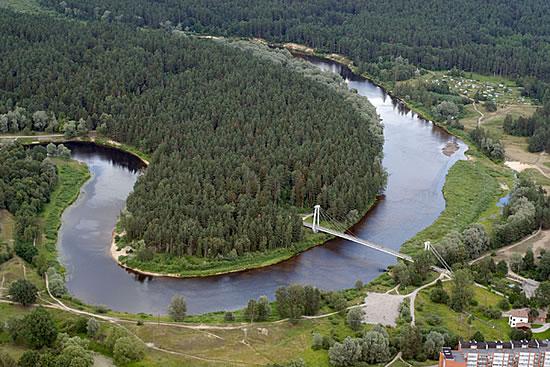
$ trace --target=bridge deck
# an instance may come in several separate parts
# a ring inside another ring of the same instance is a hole
[[[321,232],[329,234],[343,239],[363,245],[372,249],[377,250],[401,259],[412,262],[413,260],[410,256],[374,243],[369,241],[365,240],[343,233],[321,226],[316,226],[317,230]],[[313,224],[304,221],[303,225],[308,228],[313,229]]]

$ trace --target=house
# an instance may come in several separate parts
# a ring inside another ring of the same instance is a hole
[[[520,328],[530,327],[529,322],[529,309],[525,308],[521,308],[523,309],[517,309],[511,310],[509,314],[509,318],[508,322],[511,327],[516,328]]]
[[[446,347],[440,352],[439,361],[439,367],[545,367],[550,366],[550,349],[548,340],[533,340],[529,341],[523,340],[521,341],[512,341],[508,342],[504,341],[482,342],[460,342],[457,350]]]

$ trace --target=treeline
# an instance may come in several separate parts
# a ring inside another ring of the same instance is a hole
[[[208,34],[260,37],[275,41],[303,43],[324,51],[341,53],[352,57],[361,68],[373,72],[386,62],[401,56],[416,65],[431,69],[448,69],[455,67],[468,71],[511,76],[531,75],[544,80],[550,80],[549,50],[545,47],[550,37],[550,4],[544,0],[529,0],[513,3],[502,0],[481,3],[473,0],[447,1],[430,0],[426,1],[400,0],[389,6],[382,2],[368,2],[357,0],[327,0],[311,2],[266,0],[256,1],[224,0],[165,0],[159,1],[137,0],[125,0],[114,3],[108,0],[41,0],[41,3],[62,13],[82,19],[100,19],[107,22],[126,22],[140,26],[175,28]],[[392,66],[381,66],[385,70],[392,71]]]
[[[99,128],[111,137],[152,153],[151,165],[139,180],[127,203],[129,213],[122,221],[130,240],[144,239],[147,247],[162,253],[217,258],[289,246],[302,238],[302,225],[296,211],[319,204],[334,216],[342,218],[352,211],[365,212],[386,181],[381,165],[382,130],[372,106],[346,89],[342,80],[292,58],[287,52],[264,47],[202,40],[158,31],[140,31],[126,25],[102,22],[78,23],[6,12],[0,13],[0,98],[13,108],[21,106],[30,111],[54,111],[58,120],[84,121],[86,129]]]
[[[470,131],[469,136],[481,151],[490,158],[495,161],[500,162],[504,161],[505,155],[505,150],[503,145],[500,140],[492,136],[484,129],[480,127],[476,127],[474,130]]]
[[[37,217],[44,204],[49,201],[50,195],[57,181],[57,175],[55,166],[47,160],[47,149],[39,145],[28,150],[19,143],[6,145],[0,146],[0,209],[6,209],[15,215],[16,224],[14,236],[17,242],[31,242],[36,239],[40,232],[40,225]]]
[[[511,115],[507,115],[504,121],[503,128],[505,132],[511,135],[529,137],[529,141],[528,150],[531,152],[538,152],[545,151],[550,152],[550,101],[546,100],[543,106],[537,109],[533,115],[529,117],[523,117],[521,116],[515,119]]]

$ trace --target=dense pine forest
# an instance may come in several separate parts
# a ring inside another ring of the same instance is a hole
[[[175,255],[192,255],[212,257],[241,255],[248,252],[290,246],[302,237],[302,225],[296,211],[319,203],[337,217],[355,216],[368,208],[386,180],[381,164],[382,130],[372,106],[348,90],[340,79],[321,72],[301,61],[295,60],[286,52],[248,44],[201,40],[159,31],[137,30],[133,26],[103,22],[82,23],[4,12],[0,16],[0,100],[4,101],[0,113],[12,116],[23,107],[30,116],[38,111],[52,121],[42,123],[62,131],[77,121],[86,129],[97,128],[117,140],[131,144],[152,154],[151,166],[139,180],[127,203],[128,211],[122,222],[130,240],[144,239],[147,248]]]
[[[393,59],[406,58],[412,64],[431,69],[449,69],[454,66],[467,71],[512,76],[533,76],[546,81],[550,80],[550,52],[547,46],[550,36],[550,2],[543,0],[523,0],[511,2],[504,0],[479,1],[473,0],[444,1],[434,0],[419,1],[401,0],[391,2],[352,0],[324,0],[320,1],[276,0],[247,1],[235,0],[218,1],[214,0],[123,0],[114,2],[107,0],[41,0],[41,3],[68,15],[86,19],[100,19],[111,22],[121,21],[141,26],[172,28],[210,34],[261,37],[271,40],[303,43],[323,51],[342,53],[353,58],[360,67],[376,76],[391,71]]]

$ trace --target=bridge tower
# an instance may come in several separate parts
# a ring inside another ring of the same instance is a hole
[[[313,222],[312,229],[315,234],[316,232],[317,234],[319,225],[320,219],[320,205],[315,205],[314,208],[313,218]]]

